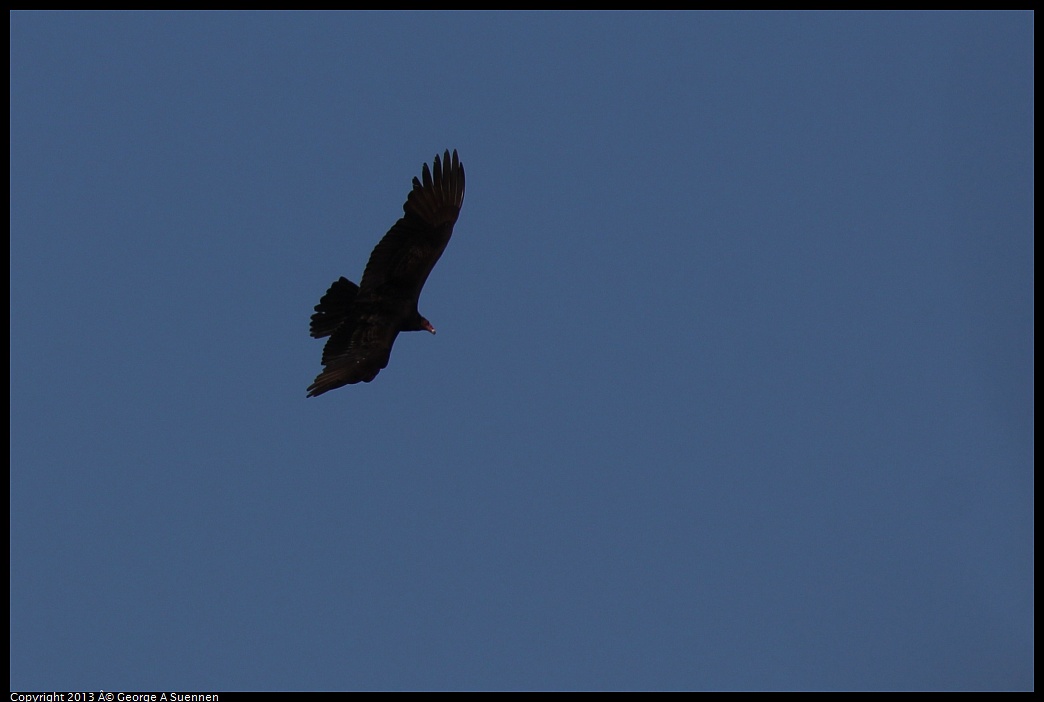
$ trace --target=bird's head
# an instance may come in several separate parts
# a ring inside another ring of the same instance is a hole
[[[400,331],[419,331],[423,330],[435,334],[435,329],[427,319],[415,311],[408,320],[400,327]]]

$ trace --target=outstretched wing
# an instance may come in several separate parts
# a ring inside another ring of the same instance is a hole
[[[403,206],[404,214],[387,233],[373,250],[360,283],[361,294],[368,296],[386,296],[416,302],[430,272],[442,254],[450,238],[462,205],[465,187],[465,174],[455,149],[451,155],[447,150],[442,159],[436,154],[431,172],[424,164],[421,179],[413,178],[413,188]]]
[[[399,332],[397,326],[389,320],[388,315],[373,309],[365,309],[369,305],[357,305],[350,321],[334,330],[324,348],[322,360],[324,368],[308,389],[308,396],[312,397],[345,385],[372,381],[380,371],[387,366],[393,344]]]

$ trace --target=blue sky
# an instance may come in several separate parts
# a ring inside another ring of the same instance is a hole
[[[11,689],[105,690],[576,689],[1033,689],[1034,683],[1033,15],[1024,13],[908,14],[107,14],[11,14]],[[420,309],[440,333],[400,335],[388,367],[372,382],[305,399],[323,347],[307,335],[312,305],[340,274],[357,281],[371,249],[399,216],[412,176],[442,150],[458,148],[469,186],[454,236],[423,292]]]

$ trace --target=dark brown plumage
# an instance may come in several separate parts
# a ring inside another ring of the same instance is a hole
[[[400,332],[425,330],[435,334],[435,329],[417,310],[419,296],[428,276],[447,245],[462,205],[465,187],[464,170],[455,149],[451,155],[447,150],[442,159],[436,154],[431,171],[424,163],[421,180],[413,178],[413,188],[403,206],[404,214],[374,248],[358,286],[343,277],[333,283],[317,305],[311,319],[310,335],[316,338],[329,337],[322,354],[323,370],[308,389],[308,397],[316,396],[344,385],[371,381],[387,365],[393,343]]]

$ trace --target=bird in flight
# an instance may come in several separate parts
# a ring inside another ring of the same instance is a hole
[[[417,310],[419,295],[432,269],[447,245],[462,205],[465,187],[465,174],[455,149],[451,156],[448,149],[441,158],[436,154],[431,171],[424,163],[421,179],[414,177],[411,191],[403,206],[404,214],[373,249],[358,286],[342,276],[333,283],[320,300],[311,318],[310,333],[313,338],[329,337],[322,354],[323,370],[307,390],[309,398],[346,385],[372,381],[388,363],[393,343],[400,332],[425,330],[435,334],[435,328]]]

